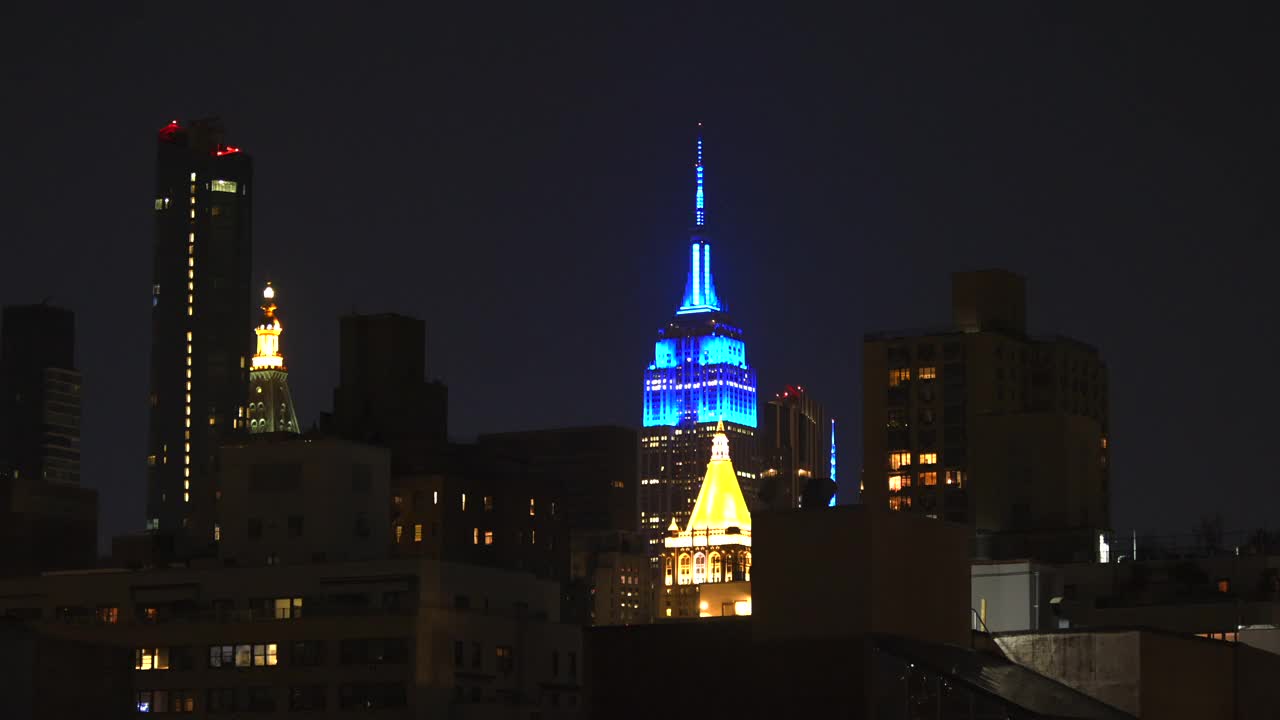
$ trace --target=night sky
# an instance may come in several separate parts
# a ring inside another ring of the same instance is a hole
[[[94,13],[0,16],[4,97],[0,303],[52,301],[78,313],[78,363],[84,375],[83,479],[102,492],[102,537],[142,527],[155,131],[171,119],[221,115],[228,138],[255,157],[255,283],[270,278],[279,289],[290,380],[304,426],[331,407],[341,313],[397,311],[427,320],[429,373],[451,386],[451,435],[599,423],[639,424],[642,377],[657,329],[673,314],[683,291],[696,122],[705,122],[708,216],[716,232],[715,273],[720,294],[746,332],[762,400],[789,382],[808,387],[839,421],[841,493],[855,492],[860,463],[860,351],[864,332],[947,323],[950,271],[999,266],[1027,276],[1032,332],[1070,335],[1100,347],[1110,369],[1115,528],[1187,532],[1203,513],[1222,512],[1228,530],[1279,524],[1280,481],[1274,475],[1277,333],[1272,279],[1277,117],[1275,19],[1207,6],[1181,16],[1167,5],[984,3],[876,6],[843,16],[756,14],[691,7],[628,13],[607,2],[568,11],[551,2],[477,8],[327,12],[310,3],[248,10],[235,4],[125,4]]]

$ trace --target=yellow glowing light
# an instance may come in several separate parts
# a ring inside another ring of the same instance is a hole
[[[709,609],[709,602],[704,600],[705,601],[701,601],[699,606],[701,611],[705,611]]]
[[[728,439],[721,421],[713,438],[712,457],[688,523],[686,527],[686,532],[736,529],[741,533],[749,535],[751,524],[750,512],[748,508],[729,455]]]
[[[750,599],[747,600],[738,600],[734,604],[735,615],[752,615],[752,603]]]
[[[280,350],[280,336],[283,328],[275,314],[277,307],[274,302],[275,292],[269,282],[263,292],[264,304],[262,308],[264,315],[263,322],[254,330],[257,337],[257,350],[251,362],[251,370],[285,370],[284,360]]]

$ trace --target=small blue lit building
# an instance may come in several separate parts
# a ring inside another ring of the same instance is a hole
[[[755,502],[757,402],[756,373],[748,364],[743,332],[730,318],[717,291],[712,270],[712,243],[706,220],[704,185],[703,142],[700,136],[697,141],[694,219],[687,258],[689,267],[683,299],[672,320],[658,332],[653,359],[644,374],[641,451],[640,526],[650,545],[651,554],[657,553],[671,524],[683,528],[689,516],[710,457],[711,439],[717,423],[723,420],[740,484],[750,504]]]

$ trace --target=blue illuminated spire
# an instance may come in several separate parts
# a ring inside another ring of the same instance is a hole
[[[703,153],[703,140],[701,134],[701,123],[699,123],[699,133],[696,143],[694,224],[692,231],[690,254],[690,267],[683,301],[677,315],[703,312],[718,311],[722,308],[715,290],[711,267],[711,247],[706,231]]]
[[[704,183],[703,150],[703,141],[700,133],[695,147],[697,147],[695,169],[696,180],[695,203],[695,226],[699,228],[705,226],[705,206]]]
[[[836,484],[836,451],[835,428],[835,421],[833,417],[831,421],[830,452],[830,480]],[[836,507],[836,499],[838,492],[838,483],[837,490],[832,496],[829,502],[829,507]]]

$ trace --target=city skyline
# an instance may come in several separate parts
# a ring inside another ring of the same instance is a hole
[[[801,383],[823,396],[839,432],[841,498],[858,478],[859,349],[863,332],[942,323],[949,271],[1004,266],[1029,278],[1031,330],[1052,328],[1100,347],[1113,371],[1114,526],[1188,531],[1200,513],[1222,511],[1230,529],[1259,527],[1277,493],[1239,461],[1211,449],[1265,447],[1265,422],[1238,384],[1223,385],[1232,367],[1209,337],[1259,333],[1263,357],[1276,345],[1264,316],[1267,263],[1239,263],[1262,233],[1264,128],[1274,106],[1244,89],[1260,76],[1252,45],[1204,28],[1207,62],[1173,53],[1197,25],[1190,17],[1166,16],[1152,28],[1137,11],[1122,11],[1103,32],[1085,9],[1026,9],[1016,22],[947,15],[954,32],[901,15],[860,14],[849,38],[807,22],[813,42],[751,57],[771,34],[758,19],[638,19],[636,28],[584,39],[605,61],[593,70],[578,55],[505,26],[476,49],[445,38],[433,49],[371,52],[364,60],[285,66],[257,85],[225,82],[275,57],[316,55],[324,44],[291,37],[269,49],[259,28],[288,27],[289,14],[267,11],[230,30],[196,29],[187,48],[162,39],[169,20],[144,15],[65,25],[59,39],[10,66],[29,79],[18,96],[29,111],[2,121],[15,146],[4,201],[23,257],[2,270],[4,304],[52,301],[77,312],[79,363],[85,376],[83,482],[102,491],[102,537],[141,528],[145,473],[148,271],[153,129],[169,119],[221,114],[234,141],[256,157],[254,286],[270,276],[290,297],[290,381],[305,428],[330,402],[337,375],[338,317],[350,311],[407,313],[427,321],[428,373],[449,383],[457,437],[514,429],[607,423],[639,425],[634,399],[638,364],[681,281],[669,272],[685,248],[687,141],[692,123],[704,118],[717,155],[718,283],[751,336],[762,388]],[[299,21],[323,37],[351,37],[356,47],[386,46],[392,23],[357,18],[349,27],[323,16]],[[439,83],[440,104],[387,92],[416,80],[420,70]],[[687,23],[707,32],[703,48],[658,57],[647,30],[670,34],[673,48],[693,48]],[[490,54],[499,59],[452,77],[441,68]],[[504,41],[544,53],[526,69]],[[844,86],[848,97],[817,99],[816,89]],[[156,48],[194,62],[155,63]],[[848,75],[823,60],[863,61]],[[599,91],[603,77],[635,92]],[[1055,41],[1072,52],[1071,64],[1052,51]],[[566,401],[566,387],[591,387]],[[683,76],[693,66],[708,82]],[[218,53],[230,41],[243,52]],[[1209,480],[1220,496],[1202,496]]]

